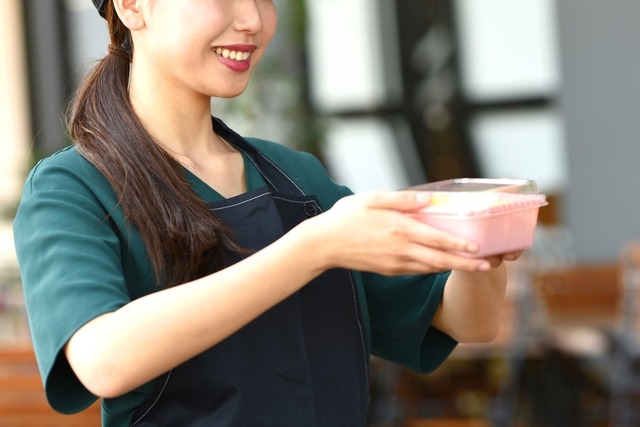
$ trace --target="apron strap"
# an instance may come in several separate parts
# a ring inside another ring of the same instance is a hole
[[[276,191],[284,194],[304,196],[304,192],[299,186],[274,163],[241,136],[227,126],[218,118],[212,117],[213,125],[215,132],[236,148],[246,154],[249,159],[255,166],[270,186]]]

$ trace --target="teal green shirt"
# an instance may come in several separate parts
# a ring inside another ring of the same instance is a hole
[[[71,369],[62,350],[69,339],[82,325],[99,315],[119,309],[131,301],[158,290],[145,246],[136,230],[127,223],[111,187],[103,176],[71,146],[39,162],[28,176],[14,224],[14,235],[33,342],[48,399],[53,408],[64,413],[75,413],[91,405],[97,399],[79,381]],[[431,372],[447,357],[457,343],[429,325],[441,298],[448,273],[419,276],[388,277],[370,273],[354,272],[359,292],[369,349],[373,354],[420,372]],[[340,198],[350,194],[350,190],[333,182],[320,162],[310,154],[296,151],[275,143],[257,139],[249,139],[262,153],[294,180],[306,194],[316,195],[323,209],[327,210]],[[121,397],[103,400],[103,426],[128,426],[134,411],[150,393],[153,382]],[[221,196],[194,175],[186,172],[195,193],[208,203],[220,200]],[[244,158],[248,190],[266,186],[265,181],[252,163]]]

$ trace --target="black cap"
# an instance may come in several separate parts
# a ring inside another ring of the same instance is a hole
[[[107,1],[108,0],[92,0],[93,3],[96,8],[101,16],[104,18],[105,16],[105,9]]]

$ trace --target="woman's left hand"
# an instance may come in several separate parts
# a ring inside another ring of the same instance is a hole
[[[514,261],[520,258],[524,251],[518,251],[498,255],[490,256],[485,258],[490,264],[493,268],[497,267],[501,265],[503,261]]]
[[[523,251],[517,251],[483,258],[491,265],[491,270],[479,272],[472,272],[457,270],[453,270],[447,281],[445,288],[443,299],[431,324],[460,342],[487,342],[493,340],[498,334],[501,322],[507,279],[504,261],[515,261],[522,255]]]

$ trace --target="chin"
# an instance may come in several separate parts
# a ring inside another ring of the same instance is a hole
[[[247,87],[248,86],[244,85],[240,87],[225,87],[222,91],[220,87],[211,89],[206,91],[211,97],[228,99],[235,98],[241,95],[246,91]]]
[[[228,99],[232,99],[237,97],[243,94],[244,92],[244,90],[236,92],[230,92],[222,94],[213,95],[214,97]]]

